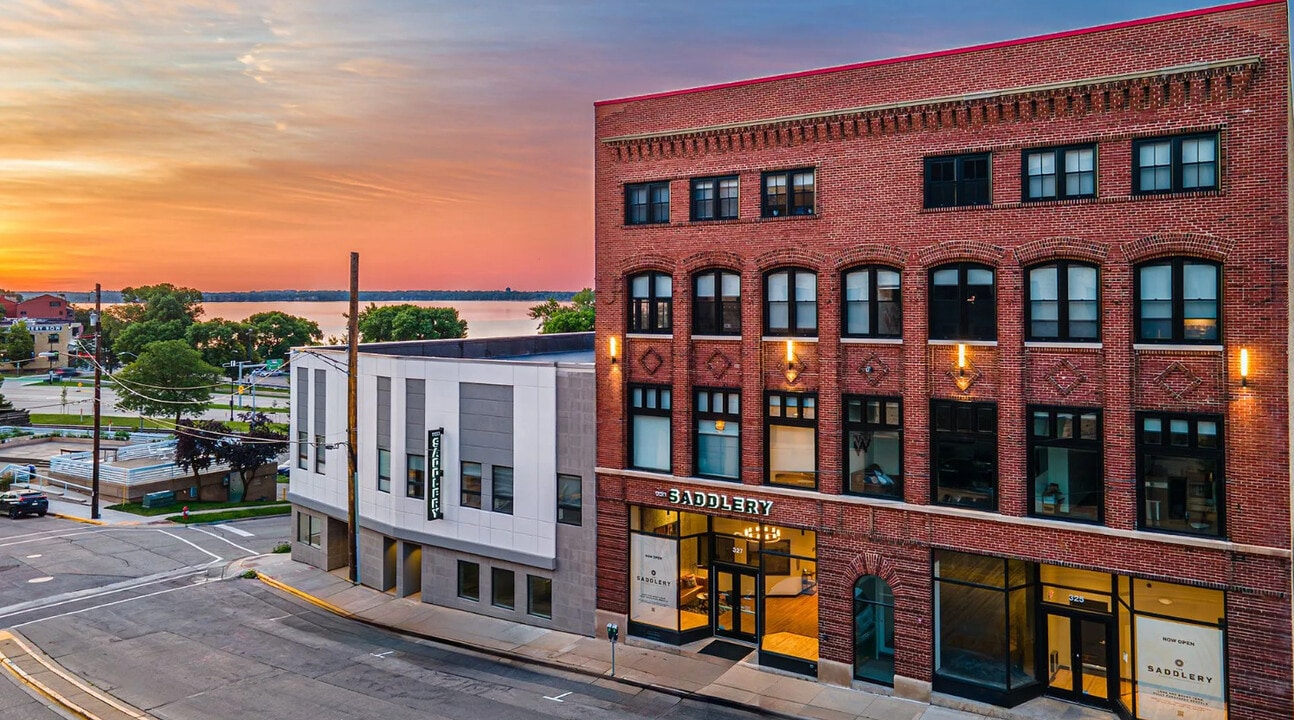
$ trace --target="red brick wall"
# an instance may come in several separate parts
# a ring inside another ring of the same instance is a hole
[[[1227,588],[1237,626],[1257,623],[1248,611],[1262,612],[1267,635],[1230,643],[1234,718],[1290,712],[1290,506],[1288,374],[1287,124],[1289,60],[1286,4],[1250,3],[1229,10],[975,51],[642,100],[600,104],[596,111],[596,278],[598,301],[598,466],[626,467],[625,383],[666,383],[674,387],[673,473],[692,475],[692,386],[734,387],[742,390],[742,493],[764,484],[763,392],[780,389],[819,392],[819,493],[779,499],[777,523],[829,532],[830,543],[821,542],[824,658],[849,662],[848,575],[857,557],[873,552],[894,568],[900,637],[918,654],[899,659],[901,675],[930,678],[929,547],[947,547]],[[1166,410],[1224,415],[1227,537],[1235,543],[1284,550],[1277,558],[1233,549],[1197,549],[1171,541],[1109,536],[1080,525],[1020,526],[990,514],[926,514],[910,507],[929,503],[929,398],[993,401],[999,405],[999,515],[1027,515],[1026,404],[1103,407],[1107,527],[1136,530],[1135,411]],[[1180,253],[1223,263],[1223,350],[1133,349],[1133,265],[1147,259]],[[840,503],[842,392],[903,397],[905,507]],[[1024,268],[1055,257],[1083,259],[1101,267],[1101,347],[1024,348]],[[938,264],[965,260],[997,268],[998,345],[968,348],[978,379],[965,393],[953,384],[954,346],[927,344],[927,272]],[[1206,129],[1219,130],[1221,191],[1149,197],[1131,196],[1132,139]],[[903,270],[903,344],[840,343],[841,270],[875,261]],[[788,265],[818,272],[819,341],[794,343],[803,370],[792,385],[784,375],[784,342],[761,341],[763,272]],[[1098,200],[1020,204],[1021,150],[1080,142],[1098,143]],[[599,607],[623,611],[626,532],[622,500],[656,505],[657,483],[602,474],[599,483],[600,550]],[[993,206],[923,211],[923,157],[963,151],[993,152]],[[711,266],[742,273],[743,336],[732,341],[690,340],[691,273]],[[674,277],[674,335],[626,338],[626,274],[649,268]],[[1255,57],[1258,62],[1085,86],[758,124],[769,118],[1102,77]],[[812,166],[818,171],[815,216],[760,219],[760,171]],[[689,223],[688,178],[719,174],[740,175],[740,220]],[[624,183],[670,180],[671,223],[624,227]],[[1283,670],[1283,686],[1247,685],[1237,679],[1259,656]],[[1239,348],[1250,349],[1251,387],[1239,388]],[[620,341],[620,363],[607,364],[609,336]],[[754,123],[734,130],[687,131],[724,123]],[[658,138],[610,140],[621,136],[670,131]]]

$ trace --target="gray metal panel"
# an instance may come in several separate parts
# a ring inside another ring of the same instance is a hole
[[[472,383],[460,383],[459,428],[460,458],[465,461],[479,462],[489,465],[513,466],[513,387],[509,385],[496,385]],[[489,489],[483,488],[488,499]],[[487,471],[485,478],[491,477]]]
[[[376,380],[376,411],[377,416],[376,439],[378,448],[389,450],[391,446],[391,378],[379,376]]]
[[[295,372],[297,401],[296,414],[296,426],[298,430],[308,432],[310,419],[309,414],[309,376],[310,370],[306,368],[297,368]]]
[[[326,435],[326,418],[327,414],[326,395],[326,371],[322,369],[315,369],[314,374],[314,435]]]
[[[426,451],[426,414],[425,381],[421,379],[405,379],[405,426],[406,448],[407,452],[420,455]]]

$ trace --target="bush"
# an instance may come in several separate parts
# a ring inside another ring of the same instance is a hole
[[[258,578],[258,574],[256,570],[253,569],[249,569],[240,574],[238,577],[245,579],[254,579]]]
[[[292,548],[290,543],[286,542],[278,543],[271,552],[279,554],[290,553]]]

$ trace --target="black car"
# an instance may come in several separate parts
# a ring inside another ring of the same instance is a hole
[[[48,497],[41,491],[25,490],[23,491],[11,491],[0,494],[0,513],[7,513],[9,517],[15,519],[21,516],[34,514],[43,518],[47,513],[49,505]]]

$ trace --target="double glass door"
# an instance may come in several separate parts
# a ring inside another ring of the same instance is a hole
[[[713,571],[712,601],[714,630],[716,635],[752,642],[756,640],[758,612],[757,585],[757,574],[751,571],[733,569],[716,566]]]
[[[1048,690],[1050,694],[1085,703],[1104,706],[1110,702],[1111,669],[1114,665],[1113,654],[1112,624],[1108,618],[1095,618],[1078,614],[1046,613],[1048,644],[1047,648]]]

